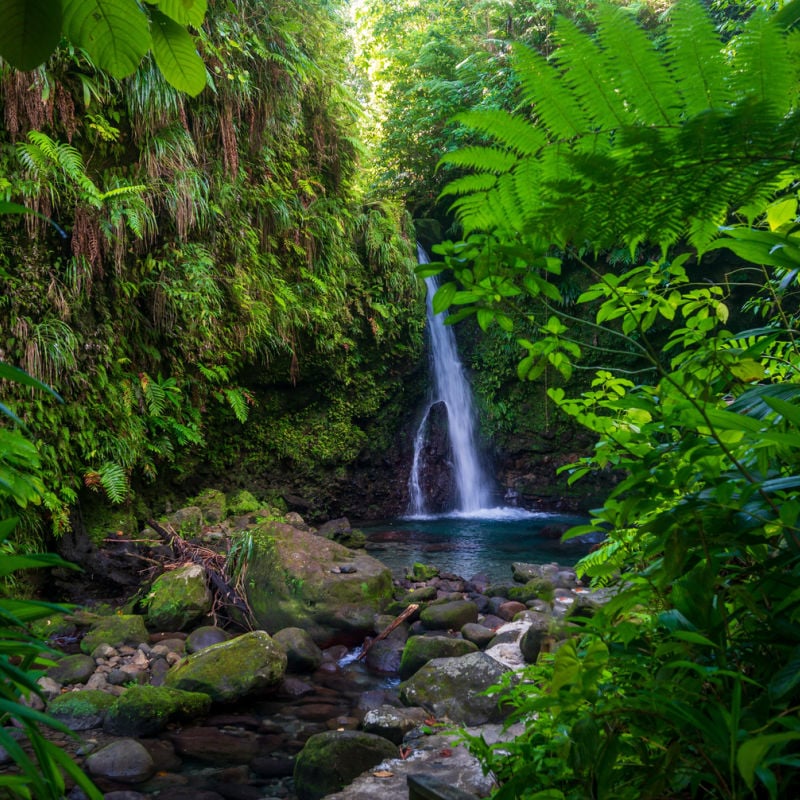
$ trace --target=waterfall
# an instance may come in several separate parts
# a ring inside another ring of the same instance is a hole
[[[433,314],[432,299],[438,287],[436,277],[427,277],[425,281],[427,289],[427,319],[430,343],[431,390],[428,402],[415,437],[411,473],[409,479],[409,514],[422,515],[430,512],[423,485],[426,469],[433,465],[426,463],[425,450],[431,434],[433,410],[441,403],[446,411],[446,426],[451,462],[448,466],[455,489],[455,510],[462,512],[473,512],[486,507],[489,497],[491,484],[482,467],[476,439],[475,420],[471,389],[458,356],[453,328],[445,324],[446,313]],[[427,253],[419,246],[418,253],[420,263],[428,263]]]

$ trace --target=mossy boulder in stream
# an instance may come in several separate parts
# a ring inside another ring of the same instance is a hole
[[[299,627],[307,631],[318,645],[337,640],[354,640],[372,631],[374,616],[385,608],[392,596],[392,578],[390,570],[380,562],[360,551],[354,551],[328,539],[281,522],[265,521],[251,528],[253,547],[246,574],[247,599],[259,626],[270,633],[289,627]]]
[[[102,726],[108,710],[116,699],[113,695],[99,690],[83,690],[63,694],[54,698],[48,703],[47,710],[48,714],[68,727],[71,731],[82,731]]]
[[[272,687],[281,682],[285,673],[287,662],[286,652],[264,631],[253,631],[223,642],[209,646],[187,657],[170,670],[165,677],[165,687],[191,692],[200,692],[208,695],[216,702],[231,701]]]
[[[201,564],[188,564],[176,569],[165,572],[155,580],[147,597],[147,624],[158,631],[178,631],[184,629],[204,616],[212,609],[212,596],[207,584],[205,570]]]
[[[137,645],[150,639],[142,616],[136,615],[115,614],[107,617],[102,617],[93,622],[90,628],[81,641],[80,648],[83,653],[91,654],[98,645],[107,644],[113,647],[118,647],[122,645]]]
[[[206,694],[162,687],[146,686],[132,686],[114,702],[107,710],[104,722],[104,730],[111,735],[136,737],[145,736],[152,736],[160,732],[171,722],[189,722],[207,713],[211,705],[211,698]]]

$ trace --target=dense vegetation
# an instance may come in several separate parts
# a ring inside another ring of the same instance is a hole
[[[447,185],[466,238],[436,247],[454,280],[441,286],[434,305],[520,335],[519,377],[537,381],[547,365],[567,377],[592,341],[583,331],[610,330],[639,361],[637,370],[599,369],[581,397],[551,386],[550,398],[599,437],[593,454],[570,467],[572,481],[595,470],[620,469],[624,478],[581,532],[605,531],[608,541],[579,564],[580,571],[613,588],[612,598],[571,642],[532,668],[510,695],[527,732],[510,745],[471,744],[498,778],[502,798],[788,797],[797,794],[800,759],[800,627],[800,545],[797,440],[800,418],[797,338],[798,221],[798,3],[754,14],[726,47],[701,4],[680,0],[657,43],[625,13],[601,6],[592,34],[560,18],[550,58],[517,43],[512,51],[520,88],[519,109],[462,113],[460,119],[483,138],[443,159],[468,171]],[[582,264],[588,281],[572,310],[565,310],[557,283],[565,251]],[[661,255],[628,269],[615,269],[598,257],[623,243],[636,258],[644,242]],[[605,347],[591,360],[614,359]]]
[[[117,503],[129,501],[131,486],[193,473],[286,474],[353,460],[371,437],[379,447],[388,434],[366,432],[420,354],[422,321],[413,264],[413,238],[402,209],[363,192],[359,184],[360,145],[353,129],[358,112],[345,86],[347,42],[338,6],[313,3],[211,5],[196,40],[206,65],[207,86],[194,100],[172,87],[149,55],[130,77],[117,79],[78,43],[59,49],[42,67],[23,73],[6,64],[0,72],[4,112],[0,180],[4,197],[37,213],[3,218],[0,281],[4,305],[0,327],[1,357],[55,387],[66,401],[60,406],[12,389],[6,400],[36,433],[46,479],[45,501],[56,533],[68,526],[68,512],[88,487]],[[228,444],[250,413],[253,418],[235,453]]]

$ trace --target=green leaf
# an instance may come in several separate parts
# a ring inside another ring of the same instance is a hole
[[[62,13],[60,0],[0,0],[0,55],[14,67],[24,71],[30,70],[45,62],[59,44],[61,33]]]
[[[157,65],[169,83],[177,89],[193,96],[197,95],[206,87],[206,71],[205,66],[196,49],[194,40],[187,30],[170,18],[157,11],[152,11],[152,40],[153,54]]]
[[[450,306],[458,290],[457,285],[452,282],[448,282],[439,287],[434,296],[432,303],[434,314],[438,314],[447,310]]]
[[[800,732],[786,732],[755,737],[743,743],[738,751],[736,760],[738,769],[748,787],[752,789],[754,785],[755,773],[764,760],[768,752],[772,747],[792,741],[800,740]]]
[[[207,0],[154,0],[147,0],[157,6],[159,11],[182,26],[190,25],[198,29],[202,24],[207,10]]]
[[[147,14],[138,5],[130,0],[63,0],[65,32],[73,44],[86,50],[94,63],[115,78],[120,79],[133,73],[151,46],[151,40]]]

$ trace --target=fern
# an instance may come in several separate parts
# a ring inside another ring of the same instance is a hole
[[[129,487],[127,473],[118,463],[107,461],[96,471],[87,472],[84,476],[84,482],[87,487],[96,490],[102,488],[109,500],[113,503],[122,503],[128,495]]]
[[[246,422],[248,415],[247,401],[241,389],[228,388],[223,391],[225,397],[229,405],[235,416],[240,423]]]
[[[560,19],[555,33],[561,45],[549,60],[520,46],[514,47],[513,62],[522,90],[524,108],[514,114],[498,110],[469,112],[457,118],[490,145],[474,145],[443,157],[442,162],[470,171],[445,187],[442,196],[457,196],[452,207],[466,232],[514,229],[562,246],[587,239],[599,247],[648,240],[666,247],[686,235],[699,250],[707,248],[732,210],[740,208],[751,217],[760,215],[774,196],[797,176],[800,160],[800,132],[794,46],[785,28],[795,19],[790,13],[755,16],[746,27],[734,58],[727,62],[712,24],[698,0],[679,0],[673,11],[665,47],[656,49],[642,29],[623,11],[603,8],[596,36],[579,31],[574,24]]]

